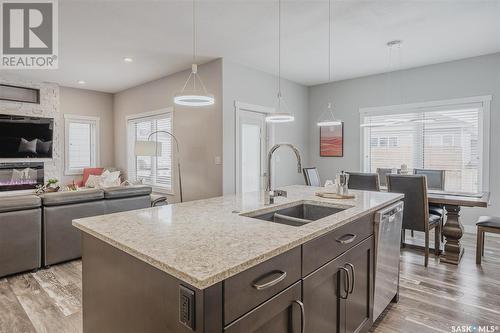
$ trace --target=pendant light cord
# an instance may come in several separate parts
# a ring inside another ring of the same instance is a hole
[[[193,27],[193,32],[192,30],[193,36],[193,46],[192,44],[193,50],[193,64],[197,63],[196,62],[196,19],[195,4],[195,0],[193,0],[192,3],[192,13],[193,21],[192,19]]]
[[[329,5],[328,9],[329,17],[328,23],[329,21],[328,28],[328,82],[332,81],[331,80],[331,0],[329,0]]]
[[[281,98],[281,0],[279,0],[278,7],[278,57],[278,98]]]

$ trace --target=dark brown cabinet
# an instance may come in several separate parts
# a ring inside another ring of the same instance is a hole
[[[230,333],[246,333],[250,332],[267,333],[303,333],[304,314],[301,293],[301,282],[299,281],[237,320],[225,328],[223,332]]]
[[[306,332],[323,333],[350,333],[367,332],[372,323],[371,312],[373,301],[373,237],[370,237],[315,271],[303,279],[303,295],[306,318]]]
[[[138,326],[140,332],[206,333],[367,333],[372,324],[374,260],[373,214],[368,214],[226,279],[205,289],[198,289],[104,242],[85,234],[83,238],[84,294],[83,312],[84,332],[136,332]]]

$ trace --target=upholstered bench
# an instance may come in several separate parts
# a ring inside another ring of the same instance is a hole
[[[493,233],[500,234],[500,217],[485,216],[481,216],[476,224],[477,226],[477,233],[476,256],[476,264],[481,264],[482,257],[484,256],[484,241],[485,233],[488,232]]]
[[[2,197],[0,201],[0,277],[31,270],[37,269],[41,267],[41,245],[42,231],[41,202],[39,197],[32,195],[21,196]]]

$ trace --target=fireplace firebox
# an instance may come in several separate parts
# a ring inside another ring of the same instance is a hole
[[[19,163],[0,163],[0,191],[10,191],[21,190],[34,189],[39,185],[44,185],[44,162],[21,162]]]

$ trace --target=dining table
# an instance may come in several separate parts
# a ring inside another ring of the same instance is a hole
[[[429,190],[427,195],[429,204],[438,205],[443,206],[446,212],[446,220],[442,232],[445,238],[444,252],[440,259],[441,262],[458,265],[464,253],[464,249],[460,242],[464,232],[464,227],[460,218],[461,207],[480,207],[484,208],[488,207],[490,199],[490,192],[484,192],[476,194],[458,193],[433,190]]]

